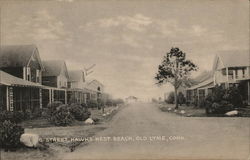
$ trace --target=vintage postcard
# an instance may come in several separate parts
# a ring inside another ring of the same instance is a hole
[[[249,0],[0,0],[0,160],[85,160],[89,159],[98,160],[122,159],[189,160],[250,160],[250,76],[249,23],[250,17],[249,6]]]

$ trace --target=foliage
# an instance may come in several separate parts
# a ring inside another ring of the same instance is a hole
[[[72,123],[74,120],[74,118],[70,111],[70,107],[67,105],[61,105],[57,107],[56,110],[55,110],[50,118],[50,122],[58,126],[66,126],[72,124]]]
[[[181,92],[179,92],[178,95],[178,104],[182,105],[183,104],[187,101],[186,100],[183,93]]]
[[[174,92],[170,92],[167,98],[166,103],[173,104],[175,100],[175,94],[174,96],[175,93]]]
[[[158,102],[156,98],[152,98],[151,100],[153,103],[157,103]]]
[[[97,101],[92,99],[88,101],[87,104],[88,108],[96,108],[98,105]]]
[[[122,104],[124,104],[124,100],[123,99],[119,99],[118,97],[118,99],[108,98],[106,101],[106,105],[109,106],[116,106]]]
[[[73,115],[75,119],[80,121],[84,121],[90,117],[91,113],[88,111],[87,107],[83,107],[82,105],[76,104],[71,104],[70,107],[70,111],[72,115]]]
[[[11,150],[17,148],[19,145],[20,147],[20,138],[21,136],[24,132],[24,128],[20,127],[22,126],[15,125],[17,124],[10,121],[6,120],[5,121],[0,123],[0,140],[1,148],[4,148],[6,150]]]
[[[70,111],[70,107],[67,105],[62,104],[62,102],[56,101],[51,103],[47,105],[47,110],[43,110],[47,112],[42,114],[44,115],[45,114],[48,120],[52,123],[58,126],[65,126],[69,125],[73,122],[74,118]]]
[[[161,64],[160,64],[158,68],[158,72],[156,75],[155,79],[157,80],[157,84],[169,83],[173,85],[175,90],[175,97],[177,97],[177,91],[180,86],[184,84],[183,82],[187,80],[188,78],[188,76],[191,71],[195,71],[197,70],[197,66],[191,61],[186,59],[186,53],[182,52],[179,48],[171,48],[170,52],[166,53]],[[176,108],[178,108],[178,103],[176,103]]]
[[[57,110],[58,107],[62,105],[63,105],[63,103],[59,101],[55,101],[55,102],[50,103],[47,105],[47,109],[45,109],[43,110],[47,113],[43,113],[43,116],[46,116],[50,121],[50,119]]]
[[[116,106],[124,103],[125,102],[121,99],[113,99],[113,105]]]
[[[25,114],[21,111],[14,111],[16,112],[8,111],[1,111],[0,114],[0,122],[4,122],[5,120],[10,121],[14,123],[19,123],[26,119],[25,116]]]
[[[213,94],[209,94],[206,98],[205,101],[206,113],[209,114],[223,114],[236,108],[243,107],[242,98],[237,87],[234,86],[227,89],[225,89],[221,86],[216,85],[213,90]]]

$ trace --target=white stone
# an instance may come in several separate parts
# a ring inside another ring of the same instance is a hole
[[[168,111],[171,111],[172,109],[173,108],[168,108]]]
[[[105,117],[107,115],[105,114],[101,115]]]
[[[85,124],[93,124],[94,123],[93,119],[89,118],[86,120],[85,119]]]
[[[20,138],[20,142],[24,144],[25,146],[30,147],[37,147],[37,146],[39,142],[39,135],[35,134],[27,133],[23,133],[25,134],[22,134]]]
[[[177,110],[174,110],[174,112],[177,112]]]
[[[180,111],[181,114],[185,114],[186,112],[183,110]]]
[[[236,110],[232,110],[234,111],[230,111],[226,113],[225,114],[225,115],[230,116],[238,115],[238,111]]]

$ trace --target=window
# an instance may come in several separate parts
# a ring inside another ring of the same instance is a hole
[[[238,69],[235,69],[235,77],[238,78]]]
[[[36,82],[39,83],[40,81],[40,71],[38,70],[36,70]]]
[[[27,80],[30,81],[31,79],[31,72],[30,67],[27,67]]]
[[[226,73],[226,69],[224,69],[226,68],[222,69],[222,75],[224,75],[225,77]]]
[[[245,69],[247,68],[242,68],[242,76],[244,79],[246,75],[245,74]]]

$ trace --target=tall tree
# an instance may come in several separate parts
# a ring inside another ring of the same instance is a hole
[[[175,108],[178,109],[177,94],[178,88],[185,83],[186,79],[187,80],[190,73],[190,72],[195,71],[199,68],[191,61],[186,59],[186,53],[182,52],[179,48],[175,47],[177,48],[171,48],[170,52],[166,53],[161,64],[159,65],[157,74],[156,75],[155,79],[157,80],[157,84],[161,85],[165,83],[169,83],[173,85],[175,92]]]

